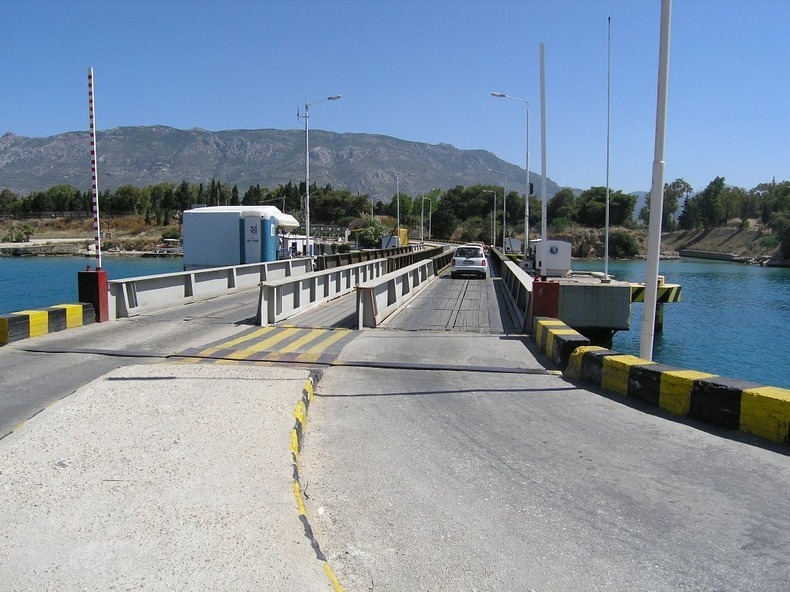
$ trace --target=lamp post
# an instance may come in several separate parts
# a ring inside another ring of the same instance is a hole
[[[396,198],[397,202],[396,207],[396,223],[397,245],[398,247],[401,246],[400,239],[400,212],[399,189],[399,183],[401,176],[395,173],[396,183]],[[407,173],[406,176],[413,176],[413,173]]]
[[[374,198],[382,196],[379,194],[374,194],[376,195],[369,196],[369,197],[371,204],[371,217],[375,216],[374,215],[374,201],[373,203]]]
[[[482,190],[482,193],[489,193],[493,194],[492,222],[491,225],[491,246],[495,246],[496,240],[495,215],[496,217],[496,203],[497,195],[496,191],[492,190]]]
[[[503,229],[502,250],[503,254],[505,251],[506,230],[507,218],[507,213],[506,206],[507,202],[506,185],[506,173],[492,169],[488,168],[487,170],[491,172],[497,173],[503,175]]]
[[[430,197],[422,196],[421,199],[421,221],[420,236],[421,246],[424,246],[424,203],[427,198],[429,201],[429,223],[430,225],[430,220],[432,208],[432,200]],[[430,229],[429,231],[429,241],[430,239]]]
[[[312,256],[312,250],[310,247],[310,170],[309,147],[309,106],[326,101],[332,101],[340,99],[342,95],[334,95],[324,99],[310,103],[305,102],[304,107],[305,111],[304,116],[300,116],[297,111],[297,118],[303,118],[305,125],[305,177],[306,181],[305,194],[305,239],[305,251],[308,256]]]
[[[526,124],[526,194],[524,219],[525,223],[525,234],[524,253],[526,256],[529,240],[529,210],[530,206],[529,201],[531,194],[529,176],[529,143],[530,121],[530,106],[529,101],[501,93],[496,92],[492,92],[491,95],[498,98],[508,98],[526,104],[527,113]]]

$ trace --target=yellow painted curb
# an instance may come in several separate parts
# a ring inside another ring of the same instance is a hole
[[[790,389],[767,386],[744,390],[741,399],[740,426],[741,430],[780,444],[790,444],[789,434],[790,430]]]
[[[659,407],[676,415],[685,416],[689,414],[691,402],[691,391],[695,380],[713,377],[717,375],[691,370],[678,370],[676,371],[661,372],[659,399]]]

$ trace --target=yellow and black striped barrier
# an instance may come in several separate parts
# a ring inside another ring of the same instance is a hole
[[[624,396],[632,397],[656,406],[675,415],[691,417],[703,422],[726,428],[739,430],[779,444],[790,445],[790,389],[766,386],[743,380],[723,377],[708,373],[677,368],[591,345],[588,339],[557,319],[537,316],[533,321],[532,337],[536,344],[562,371],[565,377]]]
[[[545,317],[533,317],[532,336],[536,344],[563,372],[568,364],[570,356],[576,348],[590,345],[590,340],[557,319]]]
[[[93,305],[89,303],[78,303],[76,304],[63,304],[42,309],[17,311],[6,315],[0,315],[0,346],[13,342],[67,329],[78,327],[95,322],[95,313]]]
[[[581,346],[574,351],[564,372],[564,376],[602,389],[648,402],[676,415],[689,417],[724,428],[735,429],[781,444],[790,444],[790,389],[766,386],[743,380],[723,377],[707,373],[680,369],[595,346]]]
[[[681,286],[678,284],[662,284],[658,286],[657,301],[658,304],[681,302]],[[645,284],[639,284],[631,283],[631,302],[644,302],[645,298]]]

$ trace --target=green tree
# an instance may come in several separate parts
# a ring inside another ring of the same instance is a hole
[[[75,205],[79,200],[80,191],[76,188],[70,185],[61,184],[50,188],[45,191],[48,199],[51,203],[53,210],[58,212],[71,211]]]
[[[376,218],[371,216],[366,216],[364,225],[357,233],[358,239],[361,247],[366,248],[376,248],[380,246],[381,237],[386,236],[390,234],[390,229],[386,227]]]
[[[693,192],[692,186],[683,179],[679,178],[665,185],[662,213],[662,230],[667,231],[677,230],[677,218],[680,207],[681,200],[686,200]]]
[[[130,185],[122,185],[116,189],[114,203],[113,211],[119,213],[134,213],[139,211],[139,206],[142,200],[143,191],[137,187]]]
[[[687,230],[698,228],[702,225],[702,214],[698,197],[694,196],[690,197],[684,202],[683,209],[678,219],[678,226],[680,229]]]
[[[734,218],[740,218],[744,208],[743,205],[747,201],[748,195],[744,189],[737,187],[724,187],[719,195],[719,199],[723,212],[723,219],[725,223]]]
[[[576,198],[570,188],[563,188],[556,192],[552,198],[547,203],[547,215],[548,219],[553,221],[562,218],[573,221],[576,217]]]
[[[725,187],[725,181],[724,177],[716,177],[703,191],[698,194],[702,226],[708,228],[714,228],[723,225],[726,221],[726,213],[721,200],[721,195]]]
[[[314,197],[311,190],[311,220],[317,223],[338,224],[344,218],[356,218],[361,216],[367,209],[368,200],[364,195],[354,194],[347,190],[334,190],[330,188],[327,192],[325,188],[316,190]]]
[[[241,204],[247,206],[255,205],[259,205],[263,200],[262,192],[259,183],[258,185],[249,187],[243,196]]]
[[[191,192],[190,187],[186,180],[182,180],[175,192],[175,206],[178,211],[182,211],[190,209],[191,205]]]
[[[576,203],[576,221],[585,226],[600,228],[605,227],[606,215],[606,187],[593,187],[579,194]],[[623,224],[633,216],[633,211],[636,201],[635,196],[625,194],[619,190],[613,191],[609,189],[609,218],[610,226],[618,226]]]
[[[790,260],[790,212],[785,211],[774,213],[769,224],[769,226],[773,231],[780,243],[780,251],[781,255],[784,260]]]
[[[0,212],[4,212],[8,213],[12,212],[16,208],[13,206],[18,205],[19,196],[9,189],[5,188],[0,191]]]

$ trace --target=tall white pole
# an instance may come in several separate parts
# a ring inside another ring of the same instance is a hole
[[[650,197],[650,209],[647,263],[645,282],[645,296],[640,343],[640,357],[647,360],[652,360],[658,285],[658,270],[660,256],[664,174],[664,152],[668,87],[671,13],[671,0],[661,0],[661,23],[659,59],[655,146]]]
[[[423,195],[421,198],[421,208],[420,231],[420,242],[422,247],[424,243],[424,202],[425,198]]]
[[[525,160],[526,176],[526,181],[525,196],[526,194],[524,217],[525,236],[524,249],[525,255],[529,239],[529,198],[530,194],[529,167],[529,144],[530,122],[530,104],[527,100],[497,92],[491,92],[492,97],[511,99],[526,104],[527,111],[526,128],[526,156]]]
[[[334,95],[308,104],[306,100],[304,106],[305,110],[304,118],[305,124],[305,179],[306,183],[305,194],[305,236],[306,238],[305,251],[306,256],[312,256],[312,250],[310,246],[310,170],[309,147],[309,106],[326,101],[333,101],[342,98],[341,95]]]
[[[505,252],[506,231],[507,217],[507,205],[506,182],[506,178],[503,178],[503,231],[502,252]]]
[[[530,117],[530,107],[529,102],[526,102],[527,106],[526,135],[526,193],[524,217],[524,231],[525,235],[523,251],[526,258],[529,240],[529,227],[530,195],[530,175],[529,170],[530,162],[529,153]]]
[[[305,113],[304,117],[305,125],[305,177],[306,181],[305,196],[305,235],[306,239],[305,246],[305,255],[312,256],[312,250],[310,247],[310,168],[309,145],[309,104],[305,101]]]
[[[96,266],[97,270],[102,268],[101,252],[98,182],[96,132],[94,103],[93,70],[91,66],[88,70],[89,119],[90,143],[91,164],[92,172],[92,185],[93,213],[94,219],[93,223],[95,236]]]
[[[396,246],[400,247],[400,213],[399,190],[399,178],[396,174],[396,198],[397,202],[396,207],[397,208],[396,213]]]
[[[431,240],[431,236],[432,212],[432,198],[429,202],[429,222],[428,237],[429,241]]]
[[[547,193],[546,148],[546,109],[545,86],[545,54],[544,43],[540,43],[540,85],[541,107],[541,173],[541,197],[542,201],[541,208],[541,251],[543,254],[540,258],[540,273],[541,277],[546,277],[546,265],[547,217]]]
[[[611,94],[610,90],[611,86],[611,17],[608,17],[608,57],[607,80],[607,129],[606,152],[606,193],[605,216],[605,242],[604,265],[604,279],[608,281],[609,243],[610,209],[610,182],[609,178],[610,168],[610,98]]]

